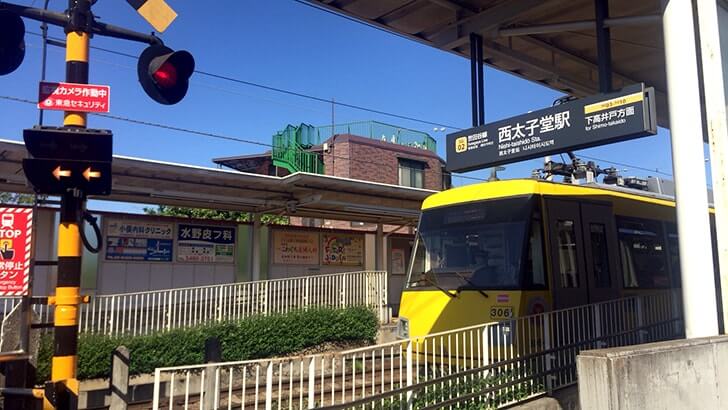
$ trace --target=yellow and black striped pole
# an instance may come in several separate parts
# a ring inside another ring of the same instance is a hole
[[[77,367],[78,317],[79,306],[82,301],[80,292],[81,256],[81,246],[79,218],[83,199],[67,193],[62,199],[60,221],[58,232],[58,263],[56,289],[56,293],[53,301],[55,305],[54,332],[54,347],[51,371],[51,382],[55,385],[56,399],[54,404],[57,409],[76,409],[79,385],[76,376]]]
[[[79,385],[77,378],[78,344],[78,329],[79,307],[82,300],[80,289],[82,244],[81,237],[81,216],[85,199],[79,191],[65,193],[61,199],[60,223],[58,229],[58,257],[56,291],[53,301],[55,305],[54,332],[54,347],[51,371],[51,379],[54,396],[53,404],[56,409],[77,409]],[[69,25],[66,29],[66,81],[70,83],[88,84],[89,29],[91,0],[69,0]],[[64,116],[64,126],[86,128],[86,113],[67,111]]]
[[[66,81],[70,83],[84,84],[88,84],[88,67],[89,45],[89,34],[82,31],[69,31],[66,36]],[[64,126],[79,127],[86,128],[86,113],[66,111],[64,118]]]

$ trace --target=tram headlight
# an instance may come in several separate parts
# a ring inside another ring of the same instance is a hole
[[[402,339],[408,339],[409,337],[409,322],[408,318],[400,317],[398,322],[397,331],[397,336]]]

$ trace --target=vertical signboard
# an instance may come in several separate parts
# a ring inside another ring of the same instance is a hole
[[[181,262],[231,263],[234,263],[235,234],[236,228],[232,226],[201,225],[179,224],[177,236],[177,260]]]
[[[326,233],[322,234],[323,264],[328,265],[362,266],[364,263],[364,239],[363,235],[351,234]]]
[[[135,220],[108,219],[106,227],[106,260],[115,261],[148,261],[171,262],[173,250],[173,223],[148,222]]]
[[[315,232],[303,232],[297,231],[275,230],[273,233],[273,243],[274,263],[288,265],[319,265],[319,235]]]
[[[405,249],[398,249],[394,248],[391,252],[391,264],[392,262],[391,271],[392,274],[404,274],[405,272],[406,261],[405,258]]]
[[[0,207],[0,296],[14,296],[27,295],[29,290],[29,277],[32,242],[32,208],[6,207]]]

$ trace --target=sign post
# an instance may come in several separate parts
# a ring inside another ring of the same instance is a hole
[[[64,110],[63,127],[54,129],[39,127],[24,131],[24,138],[31,157],[23,160],[23,171],[37,193],[60,196],[60,219],[58,227],[56,294],[48,298],[48,304],[54,305],[54,340],[50,379],[43,392],[33,392],[34,397],[43,396],[43,408],[78,409],[79,382],[77,378],[79,305],[88,299],[80,294],[82,241],[93,253],[99,250],[90,248],[83,235],[83,220],[96,224],[85,209],[87,197],[91,195],[109,195],[111,188],[111,131],[87,130],[87,112],[109,112],[109,87],[89,85],[89,42],[93,34],[120,38],[150,44],[138,62],[137,72],[145,93],[162,104],[174,104],[184,99],[189,85],[188,80],[194,70],[194,58],[186,51],[174,51],[164,46],[159,38],[97,21],[91,10],[95,0],[68,0],[66,11],[60,13],[0,1],[0,75],[10,74],[19,67],[25,55],[25,26],[21,16],[62,27],[66,35],[66,74],[64,83],[40,83],[38,109]],[[142,16],[159,30],[165,30],[177,14],[162,0],[128,0]],[[6,241],[0,258],[16,257]]]
[[[451,172],[463,172],[531,159],[549,155],[657,134],[654,88],[647,88],[642,84],[635,84],[613,93],[596,95],[454,133],[447,136],[447,170]]]

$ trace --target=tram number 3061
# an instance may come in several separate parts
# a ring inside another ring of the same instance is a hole
[[[511,319],[513,316],[513,307],[507,306],[495,306],[490,308],[490,317],[493,319]]]

